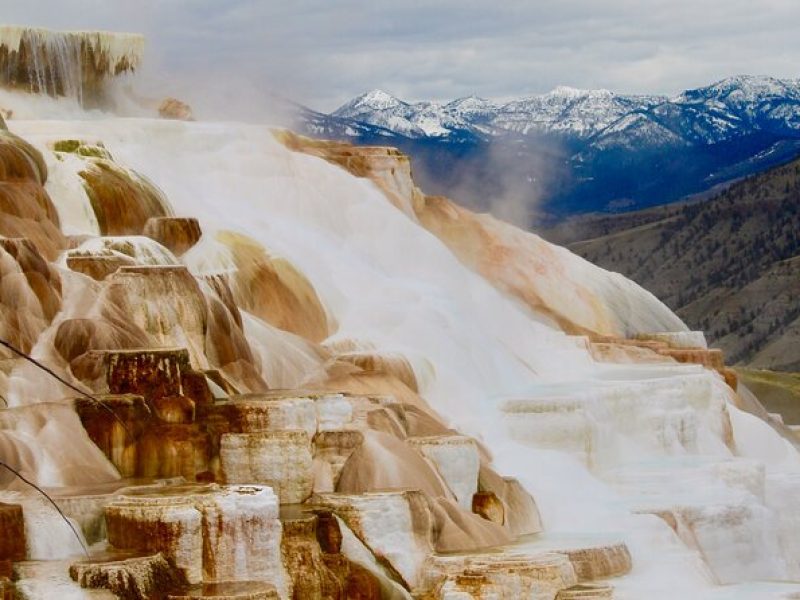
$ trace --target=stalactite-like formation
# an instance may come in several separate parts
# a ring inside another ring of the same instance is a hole
[[[23,27],[5,26],[0,28],[0,86],[20,89],[34,93],[71,97],[86,105],[95,105],[101,99],[104,82],[110,77],[136,70],[140,63],[145,39],[141,35],[102,32],[60,32]]]

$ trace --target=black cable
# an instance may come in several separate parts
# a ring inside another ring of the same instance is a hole
[[[21,473],[14,469],[4,462],[0,460],[0,466],[4,467],[25,483],[36,490],[50,502],[68,526],[79,542],[88,559],[90,556],[88,549],[81,536],[77,531],[71,522],[52,498],[38,486],[24,477]]]
[[[101,400],[87,393],[63,378],[47,366],[34,359],[24,352],[18,349],[6,340],[0,338],[0,344],[19,356],[41,369],[72,390],[76,392],[82,397],[98,404],[110,413],[120,424],[129,435],[130,432],[125,424],[115,412]],[[6,407],[8,405],[6,400]]]

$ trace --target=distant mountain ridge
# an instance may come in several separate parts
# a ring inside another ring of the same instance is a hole
[[[516,203],[562,215],[600,210],[634,209],[664,203],[776,165],[800,155],[800,81],[741,75],[672,96],[616,94],[607,90],[582,90],[561,86],[548,93],[499,103],[472,96],[445,102],[406,102],[382,90],[372,90],[353,99],[328,115],[307,110],[301,117],[301,128],[315,136],[347,139],[358,144],[380,143],[398,146],[411,154],[424,185],[435,192],[452,193],[454,188],[466,187],[466,200],[480,208],[492,208],[486,197],[504,197],[512,187]],[[495,160],[499,148],[504,178],[485,173],[464,183],[460,167],[466,158],[469,170],[486,170],[480,164],[489,153]]]

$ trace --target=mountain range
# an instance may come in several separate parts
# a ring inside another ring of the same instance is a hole
[[[548,93],[499,103],[472,96],[446,102],[406,102],[381,90],[372,90],[349,101],[328,115],[302,108],[295,126],[317,137],[345,139],[360,145],[394,145],[411,155],[417,178],[432,192],[455,195],[478,209],[488,209],[528,225],[539,218],[597,211],[616,212],[666,203],[701,192],[782,163],[800,155],[800,80],[784,80],[768,77],[736,76],[671,97],[652,95],[623,95],[604,90],[581,90],[561,86]]]

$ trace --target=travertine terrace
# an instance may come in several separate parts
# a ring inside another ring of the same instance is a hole
[[[159,119],[120,119],[110,114],[84,121],[61,121],[46,112],[38,120],[10,120],[0,136],[0,336],[5,344],[0,359],[0,528],[0,597],[112,599],[117,598],[526,600],[779,597],[798,592],[800,462],[793,433],[772,419],[725,367],[723,357],[645,290],[533,235],[442,198],[429,198],[413,184],[408,159],[395,150],[314,141],[259,126]],[[64,46],[89,53],[102,78],[137,66],[139,38],[66,33]],[[40,42],[44,59],[59,36],[8,29],[0,37],[0,60],[18,60]],[[66,81],[28,82],[17,79],[2,84],[55,95],[66,93]]]

